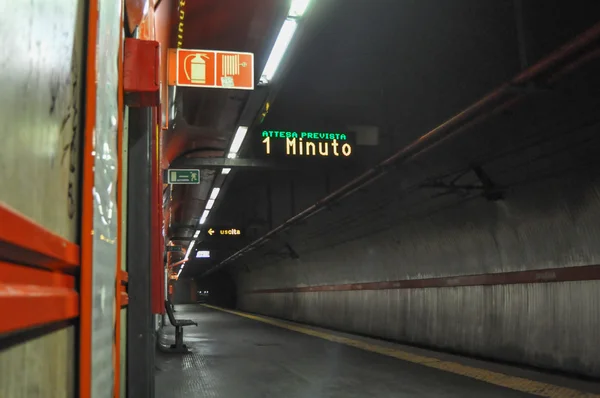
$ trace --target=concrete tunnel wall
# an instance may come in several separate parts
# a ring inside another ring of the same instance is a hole
[[[600,249],[597,243],[600,236],[600,178],[573,175],[531,184],[513,192],[504,202],[490,202],[478,197],[423,218],[413,219],[376,234],[310,252],[300,252],[300,258],[266,263],[259,260],[236,267],[233,271],[238,284],[238,307],[243,310],[353,332],[480,356],[594,376],[600,375],[600,354],[596,334],[600,327],[600,281],[413,289],[300,292],[255,292],[259,290],[322,285],[495,273],[597,264],[600,258]]]
[[[600,257],[600,178],[598,174],[598,99],[587,90],[584,96],[538,96],[539,108],[530,101],[477,127],[460,143],[450,141],[350,197],[277,236],[261,248],[241,258],[227,268],[237,283],[237,308],[246,311],[465,354],[594,377],[600,376],[600,348],[597,343],[597,332],[600,328],[600,282],[592,280],[540,283],[557,272],[548,270],[597,265]],[[252,219],[257,238],[319,200],[354,176],[350,173],[325,171],[262,175],[255,180],[243,179],[248,188],[227,192],[228,197],[245,199],[225,202],[218,212],[244,225]],[[491,180],[510,187],[504,199],[493,203],[478,195],[465,200],[455,193],[431,200],[433,191],[414,187],[425,180],[452,174],[470,164],[481,164]],[[421,121],[416,124],[412,115],[390,115],[380,141],[387,142],[385,132],[394,134],[395,149],[402,147],[478,99],[481,94],[469,93],[456,105],[443,100],[435,113],[427,97],[413,100]],[[472,276],[534,271],[532,283],[495,283],[488,285],[385,288],[345,287],[340,285]],[[590,82],[565,82],[566,92],[588,86]],[[389,104],[389,108],[401,110],[404,104],[398,101]],[[426,82],[420,82],[419,93],[432,89]],[[476,79],[464,82],[465,87],[477,83]],[[499,77],[489,90],[505,80]],[[285,248],[289,243],[297,258]],[[547,54],[558,42],[540,53]]]
[[[228,267],[237,284],[237,307],[243,310],[358,333],[466,354],[596,377],[600,374],[600,349],[596,341],[600,323],[600,282],[592,280],[545,283],[505,283],[501,281],[487,286],[450,286],[340,290],[340,285],[507,273],[539,270],[532,282],[543,281],[557,273],[547,269],[597,265],[600,257],[600,179],[599,175],[596,103],[587,100],[585,106],[566,97],[563,104],[572,104],[561,113],[555,116],[568,124],[545,121],[540,129],[530,123],[521,129],[493,120],[481,130],[487,132],[443,144],[420,160],[408,164],[325,211],[279,235],[262,248],[243,257]],[[251,184],[247,194],[237,193],[245,202],[223,207],[234,218],[234,211],[256,219],[271,220],[274,227],[328,194],[323,173],[262,176],[262,184],[272,184],[270,201],[259,181]],[[452,173],[467,164],[482,162],[490,180],[508,187],[503,200],[492,202],[478,195],[465,198],[455,194],[431,198],[435,191],[415,187],[426,178]],[[351,177],[335,173],[329,192]],[[530,107],[511,113],[510,121],[532,113]],[[577,115],[577,123],[588,127],[575,127],[571,115]],[[328,285],[315,291],[300,288]],[[288,243],[299,257],[285,250]],[[295,189],[288,189],[293,179]]]

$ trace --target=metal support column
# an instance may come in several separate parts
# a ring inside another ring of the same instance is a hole
[[[127,260],[129,277],[128,292],[129,296],[127,342],[127,397],[132,398],[154,398],[154,375],[155,341],[154,319],[151,306],[151,154],[151,144],[152,114],[149,108],[131,108],[129,115],[128,204]]]

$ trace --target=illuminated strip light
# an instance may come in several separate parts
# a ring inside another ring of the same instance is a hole
[[[302,17],[308,8],[311,0],[293,0],[287,18],[284,22],[261,75],[259,84],[267,84],[272,80],[294,35],[297,28],[297,23],[295,19]],[[229,152],[227,157],[231,159],[235,159],[242,144],[248,129],[246,126],[239,126],[237,130]],[[231,172],[231,168],[222,168],[222,174],[227,175]]]
[[[189,245],[185,255],[184,260],[188,261],[190,253],[194,246],[196,242],[195,240],[192,240]],[[182,267],[183,269],[183,265],[182,263]]]
[[[208,216],[210,212],[210,210],[204,210],[204,211],[199,222],[201,225],[205,223]]]
[[[207,203],[205,208],[208,210],[211,210],[215,202],[215,200],[213,199],[209,199]]]
[[[260,78],[259,84],[267,84],[271,82],[281,62],[297,28],[297,19],[303,16],[309,7],[311,0],[292,0],[288,15],[282,26]]]
[[[196,230],[193,236],[193,238],[197,238],[199,235],[201,231],[200,230]]]
[[[311,0],[292,0],[292,2],[288,16],[299,18],[297,17],[302,17],[308,8],[309,4],[310,4]]]
[[[232,158],[236,157],[239,150],[240,149],[246,135],[248,128],[247,126],[239,126],[236,132],[233,140],[231,145],[228,157]]]
[[[189,245],[182,263],[178,272],[177,277],[178,278],[182,271],[186,263],[189,259],[189,256],[196,242],[195,240],[192,240]]]
[[[204,211],[199,221],[200,226],[201,225],[205,223],[210,213],[210,210],[214,204],[215,201],[220,191],[220,187],[214,187],[212,191],[211,192],[210,196]]]
[[[271,82],[281,62],[297,28],[297,21],[288,17],[284,22],[262,73],[259,82],[259,84],[265,85]]]
[[[177,277],[178,278],[182,271],[186,263],[189,259],[189,256],[196,242],[195,240],[192,240],[189,245],[184,258],[182,261],[182,263],[178,272]],[[194,235],[194,237],[198,237],[196,235],[197,232],[198,236],[200,232],[198,229]]]
[[[311,0],[292,0],[292,4],[288,13],[288,17],[284,22],[276,40],[260,78],[259,84],[267,84],[272,80],[289,46],[297,28],[296,18],[302,17],[308,8]],[[236,158],[240,149],[248,129],[248,126],[239,126],[233,140],[227,157],[231,159]],[[222,168],[222,175],[230,174],[231,168]]]

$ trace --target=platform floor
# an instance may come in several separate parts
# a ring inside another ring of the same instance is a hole
[[[156,398],[297,398],[430,397],[492,397],[511,398],[536,396],[453,373],[428,367],[279,327],[206,307],[191,306],[176,306],[176,317],[196,320],[200,325],[185,328],[184,339],[193,352],[186,355],[158,353],[156,364]],[[167,339],[174,339],[174,328],[168,325],[165,329]],[[568,396],[598,396],[593,394]]]

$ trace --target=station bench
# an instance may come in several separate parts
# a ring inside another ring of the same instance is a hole
[[[187,346],[183,342],[183,326],[191,326],[193,325],[198,326],[198,323],[188,319],[175,319],[173,305],[169,300],[165,300],[165,308],[167,312],[169,319],[170,323],[176,328],[175,339],[175,343],[170,346],[171,350],[175,352],[188,352]]]

